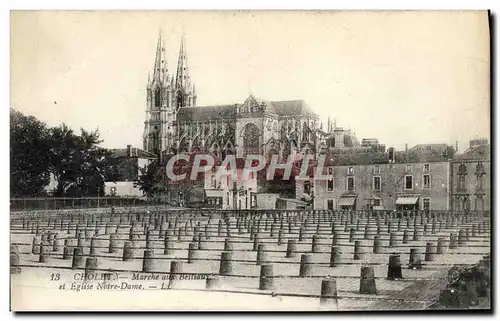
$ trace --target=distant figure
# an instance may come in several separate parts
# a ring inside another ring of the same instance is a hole
[[[113,205],[111,208],[111,213],[112,215],[115,214],[115,209]]]

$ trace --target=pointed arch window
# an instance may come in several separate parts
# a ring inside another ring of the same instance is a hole
[[[244,128],[243,139],[243,146],[245,155],[257,155],[259,152],[259,141],[260,131],[258,127],[254,124],[250,123]]]
[[[160,87],[156,87],[154,94],[155,107],[161,107],[161,89]]]

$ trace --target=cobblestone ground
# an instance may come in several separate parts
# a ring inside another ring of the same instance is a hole
[[[376,219],[362,215],[351,221],[350,217],[339,215],[303,215],[295,220],[282,218],[273,224],[273,220],[231,220],[229,240],[232,246],[232,271],[227,275],[219,275],[220,260],[227,234],[224,223],[220,229],[219,217],[194,216],[190,220],[177,214],[178,220],[174,229],[174,218],[158,214],[145,218],[127,214],[120,219],[109,215],[85,217],[65,213],[50,219],[38,220],[39,236],[49,232],[55,232],[63,245],[66,238],[76,243],[79,237],[86,257],[90,256],[90,237],[95,237],[94,248],[100,272],[118,272],[116,282],[133,282],[133,273],[142,271],[144,249],[153,249],[154,257],[150,272],[168,276],[171,261],[182,261],[182,273],[194,275],[176,281],[174,289],[164,290],[158,280],[142,281],[143,290],[116,290],[90,291],[59,290],[57,286],[65,282],[69,286],[74,280],[75,273],[84,271],[71,269],[73,260],[62,258],[63,246],[56,250],[50,245],[50,256],[46,262],[39,263],[39,254],[32,254],[33,239],[36,234],[35,219],[16,217],[11,224],[11,244],[17,244],[21,273],[11,276],[12,304],[14,309],[28,305],[38,310],[49,302],[58,309],[112,309],[123,308],[123,302],[138,303],[126,308],[141,309],[147,304],[148,309],[176,309],[315,310],[391,310],[426,309],[437,300],[440,290],[447,286],[446,273],[454,265],[473,265],[490,252],[489,222],[478,216],[462,221],[449,222],[445,228],[446,215],[437,220],[418,218],[410,222],[392,217]],[[249,234],[258,230],[260,241],[266,248],[266,264],[273,264],[273,290],[259,290],[260,265],[256,264],[257,251],[253,251],[254,243]],[[360,272],[362,266],[373,266],[377,294],[360,294]],[[336,280],[337,305],[320,305],[321,284],[324,279]],[[403,279],[387,280],[389,254],[400,254]],[[126,262],[122,260],[124,242],[129,240],[131,224],[135,220],[135,231],[140,239],[134,241],[134,257]],[[445,254],[434,254],[433,261],[425,261],[426,243],[436,244],[439,238],[445,238],[446,250]],[[191,263],[187,263],[189,243],[198,232],[202,233],[201,249],[197,250],[198,258]],[[303,253],[311,254],[313,271],[306,277],[299,277],[300,261]],[[422,263],[422,269],[408,269],[410,249],[418,249]],[[332,228],[337,234],[336,248],[342,253],[335,266],[330,268],[330,254],[333,240]],[[458,235],[467,230],[469,236],[457,248],[449,249],[450,232]],[[164,234],[170,235],[173,241],[172,254],[164,255]],[[217,289],[206,290],[207,275],[216,275],[218,283]],[[117,232],[117,253],[108,253],[110,235]],[[295,257],[286,258],[287,243],[290,239],[296,241]],[[381,239],[380,253],[373,254],[374,235]],[[361,259],[354,259],[354,241],[360,241]],[[89,238],[75,236],[77,230],[90,230]],[[312,253],[312,235],[318,235],[319,245]],[[146,244],[145,236],[148,223],[151,227],[150,242]],[[281,234],[281,245],[277,239],[281,220],[284,222]],[[390,232],[397,242],[389,247]],[[51,281],[51,276],[58,273],[59,281]],[[154,224],[161,216],[166,218],[159,224]],[[403,244],[405,229],[409,241]],[[85,281],[96,286],[97,281]],[[435,224],[432,234],[431,225]]]

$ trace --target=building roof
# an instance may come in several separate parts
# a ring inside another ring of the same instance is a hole
[[[454,157],[454,160],[481,160],[490,159],[491,148],[489,144],[485,145],[479,145],[468,149],[461,154]]]
[[[303,100],[290,100],[288,101],[273,101],[271,102],[277,114],[281,116],[290,115],[316,115]]]
[[[211,106],[199,106],[183,107],[179,109],[177,116],[178,121],[201,120],[236,118],[238,113],[238,106],[244,106],[244,104],[219,105]],[[264,106],[264,111],[269,114],[282,116],[295,115],[302,115],[306,116],[310,115],[317,116],[303,100],[275,101],[269,101],[257,98],[251,94],[245,101],[246,102],[250,99],[254,100],[259,105]]]
[[[131,150],[131,155],[128,154],[128,148],[114,149],[109,150],[112,152],[112,156],[117,158],[134,157],[146,159],[156,159],[157,157],[156,155],[152,153],[139,148],[136,148],[132,147]]]
[[[182,121],[195,120],[202,120],[202,121],[214,119],[226,119],[235,118],[237,114],[237,107],[236,103],[231,105],[209,106],[185,107],[180,108],[177,115],[177,119]]]

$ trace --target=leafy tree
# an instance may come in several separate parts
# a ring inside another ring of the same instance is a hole
[[[104,183],[110,175],[116,172],[116,161],[111,156],[111,151],[95,146],[101,142],[98,131],[89,131],[81,129],[79,136],[73,130],[64,124],[57,127],[49,128],[42,122],[31,116],[26,116],[21,113],[11,109],[10,131],[11,135],[11,196],[38,196],[46,194],[44,188],[50,181],[50,173],[54,175],[57,185],[55,192],[55,196],[89,196],[104,195]]]
[[[45,195],[44,187],[50,183],[50,155],[47,143],[49,131],[44,123],[31,116],[26,116],[19,112],[12,109],[10,111],[10,189],[12,197],[29,196],[41,196]]]

